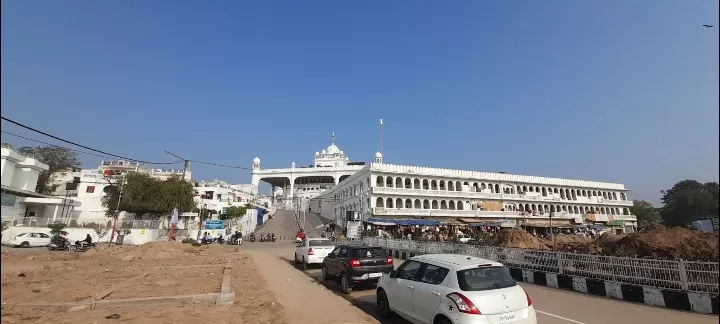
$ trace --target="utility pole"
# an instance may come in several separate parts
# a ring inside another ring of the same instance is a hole
[[[180,159],[184,161],[184,167],[183,172],[182,179],[185,180],[186,175],[189,170],[190,162],[190,160],[185,159],[181,157],[166,150],[164,152],[175,157]]]
[[[113,217],[113,224],[110,242],[111,243],[113,242],[117,229],[117,223],[120,211],[119,210],[119,209],[123,194],[124,182],[124,177],[118,181],[119,183],[120,189],[118,197],[118,199],[115,211]]]

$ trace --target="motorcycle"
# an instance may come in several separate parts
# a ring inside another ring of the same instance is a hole
[[[224,238],[220,237],[216,237],[218,238],[213,239],[212,243],[220,244],[224,244],[225,242]]]
[[[257,241],[256,240],[256,237],[253,235],[250,236],[250,241],[253,242]]]
[[[47,245],[48,250],[51,251],[67,250],[68,246],[70,245],[66,238],[60,238],[58,239],[54,239],[51,243]]]
[[[260,242],[265,242],[265,237],[261,235],[260,238]]]
[[[271,237],[271,241],[274,242],[276,241],[276,239],[275,235],[272,235]]]

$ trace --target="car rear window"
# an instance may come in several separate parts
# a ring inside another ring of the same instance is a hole
[[[24,237],[28,234],[26,233],[22,233],[20,234],[19,234],[15,237]]]
[[[480,291],[507,288],[517,285],[517,284],[508,271],[505,267],[495,266],[493,267],[484,267],[462,270],[457,272],[457,279],[460,289],[464,291]]]
[[[329,246],[327,247],[333,246],[333,243],[331,241],[327,240],[309,240],[309,246],[312,247],[322,247]]]
[[[358,258],[387,258],[388,256],[387,252],[383,249],[378,247],[379,248],[357,248],[353,250],[352,255],[353,257]]]

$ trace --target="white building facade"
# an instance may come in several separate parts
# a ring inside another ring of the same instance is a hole
[[[629,214],[632,201],[627,198],[627,190],[623,184],[603,182],[460,170],[389,164],[383,163],[381,154],[377,152],[374,163],[363,168],[333,188],[310,200],[309,210],[329,219],[333,219],[342,226],[348,211],[355,213],[359,219],[377,218],[396,219],[434,219],[451,223],[459,221],[471,222],[479,220],[513,222],[518,225],[548,222],[552,219],[555,224],[581,224],[587,220],[603,223],[613,222],[621,226],[636,227],[636,216]]]
[[[2,144],[0,155],[2,186],[2,222],[8,222],[10,226],[46,226],[70,212],[72,208],[78,207],[81,203],[62,197],[56,197],[35,192],[39,176],[41,172],[48,170],[48,166],[30,156],[25,156],[15,151],[10,144]]]
[[[252,186],[257,187],[261,181],[269,183],[272,187],[272,192],[275,199],[274,205],[282,205],[289,208],[299,203],[304,206],[309,199],[315,197],[337,185],[359,171],[364,168],[364,163],[353,163],[335,143],[335,135],[333,132],[331,144],[325,149],[314,154],[313,164],[306,166],[296,166],[293,161],[290,168],[272,169],[262,169],[259,157],[254,158],[252,166]],[[276,197],[279,192],[282,196]]]

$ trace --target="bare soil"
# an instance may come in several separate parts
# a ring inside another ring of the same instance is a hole
[[[46,323],[50,321],[57,323],[128,323],[149,324],[172,323],[218,323],[287,324],[284,308],[276,299],[251,257],[220,246],[208,246],[194,247],[186,244],[162,242],[136,246],[102,246],[84,253],[49,252],[29,253],[2,252],[2,323]],[[130,286],[117,290],[104,299],[116,299],[173,296],[219,292],[223,275],[223,266],[229,262],[233,265],[231,285],[235,293],[235,305],[227,306],[188,304],[180,306],[103,308],[93,311],[81,311],[69,312],[58,309],[31,310],[14,305],[29,302],[74,302],[86,300],[111,287],[116,287],[122,283],[132,282]],[[146,272],[150,272],[145,278],[136,278]],[[110,315],[117,318],[106,319]]]
[[[598,254],[617,256],[644,257],[668,259],[678,259],[698,261],[717,261],[720,256],[719,239],[718,232],[708,233],[679,227],[667,228],[661,225],[656,225],[635,233],[615,235],[611,233],[606,233],[594,239],[578,235],[555,235],[555,250],[566,252]],[[488,244],[494,246],[540,250],[550,250],[553,245],[552,241],[539,238],[519,228],[505,230],[485,239]]]

